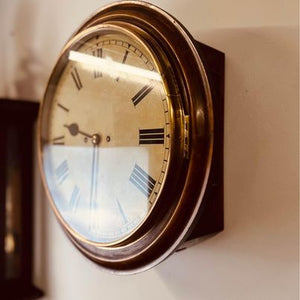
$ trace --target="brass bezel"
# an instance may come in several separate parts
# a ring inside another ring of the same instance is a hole
[[[148,218],[136,232],[118,244],[102,246],[86,242],[71,233],[61,221],[63,227],[71,240],[86,256],[104,268],[113,272],[124,274],[133,273],[145,270],[159,263],[174,251],[184,240],[194,221],[202,200],[207,182],[211,164],[213,144],[213,115],[211,94],[209,84],[203,64],[196,50],[193,39],[181,24],[162,10],[148,3],[137,1],[121,1],[105,7],[86,22],[72,37],[75,37],[86,29],[99,25],[112,26],[120,26],[131,32],[145,42],[157,59],[158,65],[162,69],[167,83],[177,82],[174,86],[169,86],[168,90],[173,109],[172,129],[180,139],[179,143],[173,139],[172,150],[168,175],[165,186],[161,193],[160,197]],[[40,150],[39,153],[40,167],[42,171],[42,155]],[[184,143],[188,143],[188,153],[185,153]],[[184,120],[189,120],[187,125]],[[42,115],[43,105],[40,114]]]

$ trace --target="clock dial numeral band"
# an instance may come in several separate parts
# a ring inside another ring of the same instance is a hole
[[[154,129],[139,129],[139,144],[164,144],[164,128],[156,128]]]
[[[149,197],[154,188],[156,181],[139,166],[136,163],[133,170],[133,171],[130,177],[130,181],[145,195],[148,197]]]

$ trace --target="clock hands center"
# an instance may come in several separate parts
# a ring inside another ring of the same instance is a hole
[[[93,146],[92,154],[91,171],[91,175],[90,180],[91,178],[90,189],[89,202],[91,217],[90,230],[94,230],[93,225],[92,225],[94,221],[97,197],[97,189],[99,166],[99,147],[98,147],[101,141],[101,137],[100,134],[89,134],[79,129],[79,125],[76,123],[72,123],[69,125],[65,124],[64,127],[66,127],[69,131],[72,136],[76,136],[80,134],[92,140],[91,141]]]
[[[99,134],[93,134],[92,137],[92,142],[94,146],[100,145],[99,144],[101,140],[101,138]]]
[[[78,125],[77,123],[73,123],[69,125],[66,125],[65,123],[64,127],[66,127],[69,131],[72,136],[76,136],[76,135],[80,134],[86,137],[91,139],[92,140],[92,144],[96,146],[100,144],[101,138],[99,134],[95,134],[91,135],[84,132],[80,130]]]

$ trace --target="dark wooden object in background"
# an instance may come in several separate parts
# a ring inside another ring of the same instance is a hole
[[[4,99],[0,99],[0,293],[0,299],[11,300],[34,299],[41,297],[44,294],[32,284],[33,270],[33,147],[34,139],[33,135],[34,123],[37,119],[39,104],[34,102]]]

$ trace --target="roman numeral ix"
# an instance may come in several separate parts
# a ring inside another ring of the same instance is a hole
[[[129,180],[146,196],[149,198],[150,195],[153,190],[156,183],[156,181],[139,166],[136,163],[135,165]]]
[[[164,128],[156,128],[154,129],[139,129],[139,144],[164,144]]]

